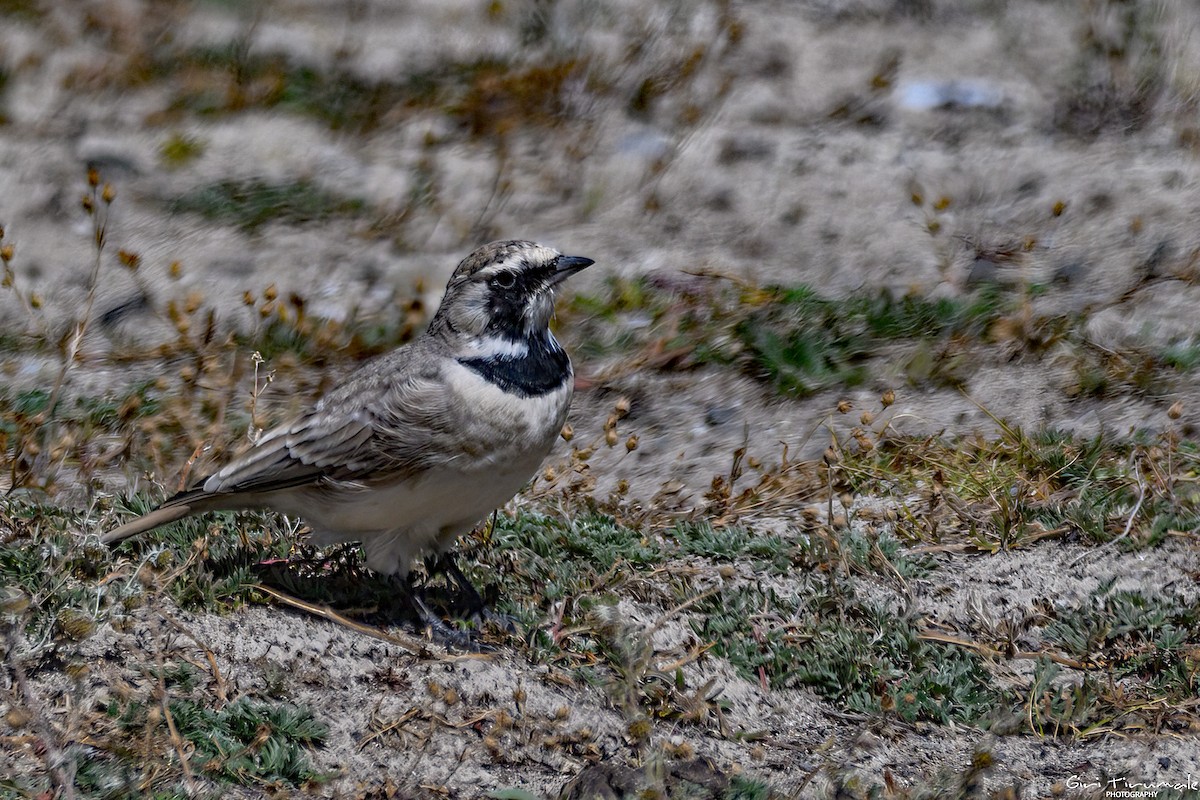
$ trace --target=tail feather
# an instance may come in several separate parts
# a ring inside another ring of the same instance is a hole
[[[115,544],[127,538],[180,519],[191,514],[212,510],[214,506],[211,497],[207,497],[201,488],[174,495],[153,511],[138,517],[102,535],[100,541],[105,544]]]
[[[192,509],[186,505],[161,507],[145,515],[141,516],[102,535],[99,540],[105,544],[114,544],[132,536],[139,534],[164,524],[175,521],[191,513]]]

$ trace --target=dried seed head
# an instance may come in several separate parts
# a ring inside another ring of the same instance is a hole
[[[25,727],[32,719],[32,715],[28,711],[20,707],[14,706],[9,709],[4,718],[6,723],[12,728],[18,730]]]
[[[119,261],[131,271],[136,271],[140,265],[141,261],[141,256],[129,250],[120,249],[117,253]]]
[[[19,590],[13,589],[9,589],[0,599],[0,613],[17,615],[22,613],[28,608],[31,603],[30,597]]]
[[[107,204],[111,204],[116,196],[116,191],[111,184],[106,183],[102,189],[101,198]]]
[[[273,283],[266,287],[263,293],[263,297],[268,301],[272,301],[276,299],[278,295],[278,291],[276,285]]]
[[[615,413],[621,418],[625,417],[629,413],[631,406],[630,400],[626,397],[622,396],[615,402],[614,409]]]
[[[639,438],[637,434],[631,434],[626,441],[625,445],[627,452],[631,452],[637,449],[639,442]]]
[[[1175,401],[1169,408],[1167,412],[1168,417],[1173,420],[1177,420],[1182,416],[1184,409],[1184,405],[1182,401]]]
[[[563,440],[569,442],[574,438],[574,432],[573,428],[569,423],[565,423],[560,431],[560,435]]]
[[[81,641],[89,637],[96,629],[96,621],[79,610],[68,608],[61,610],[56,620],[59,630],[66,636],[75,641]]]
[[[881,404],[884,408],[890,407],[895,401],[895,392],[891,388],[882,393],[880,400]]]
[[[688,741],[684,741],[673,747],[674,755],[677,758],[681,760],[692,760],[696,754],[694,748]]]
[[[544,470],[542,475],[543,479],[547,482],[553,482],[557,476],[555,471],[552,466],[547,466]]]
[[[608,416],[605,423],[604,428],[607,431],[614,430],[617,426],[619,417],[614,413]]]
[[[182,265],[180,261],[176,260],[169,265],[169,276],[174,279],[180,279],[182,272]]]
[[[650,721],[645,717],[640,717],[628,723],[627,730],[629,738],[635,741],[641,741],[645,739],[650,735],[652,728]]]
[[[100,182],[100,172],[94,167],[89,167],[87,171],[87,179],[88,185],[94,188],[98,186]]]
[[[15,254],[15,250],[13,244],[4,244],[0,249],[0,259],[6,264],[11,261]]]
[[[605,440],[608,447],[612,447],[616,445],[619,437],[617,431],[615,429],[607,429],[605,436]]]
[[[846,398],[838,402],[836,407],[838,414],[847,414],[852,410],[853,406],[852,402]]]
[[[244,292],[242,300],[244,305],[249,306],[253,306],[256,302],[256,297],[248,290]]]
[[[863,411],[860,417],[860,423],[865,426],[868,426],[872,424],[874,418],[873,415],[870,411]]]
[[[94,198],[90,195],[85,194],[81,200],[81,206],[90,216],[94,211]]]

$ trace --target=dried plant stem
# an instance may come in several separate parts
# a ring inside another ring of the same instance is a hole
[[[264,431],[258,416],[258,402],[260,397],[274,380],[274,371],[264,373],[261,385],[259,367],[267,362],[260,352],[256,351],[252,354],[252,361],[254,368],[254,379],[250,401],[251,424],[247,434],[251,443],[256,443]]]
[[[165,661],[162,648],[168,646],[167,638],[162,628],[162,623],[160,619],[157,624],[159,639],[163,647],[155,647],[155,658],[157,670],[157,693],[163,716],[167,726],[172,745],[177,754],[189,796],[196,796],[197,788],[188,756],[184,740],[180,735],[169,707],[169,692],[166,684],[165,671]]]
[[[85,206],[93,220],[94,259],[87,284],[87,292],[83,312],[74,325],[74,329],[65,345],[62,363],[53,387],[46,410],[47,420],[53,419],[66,377],[77,356],[91,319],[91,314],[94,306],[100,270],[107,238],[108,209],[114,194],[109,186],[105,185],[101,198],[103,204],[104,214],[96,203],[98,180],[89,175],[91,186],[90,194],[85,196]]]
[[[19,701],[31,715],[31,726],[37,735],[40,747],[35,747],[34,752],[40,754],[55,793],[64,800],[74,800],[74,765],[58,742],[58,736],[44,715],[42,705],[32,691],[18,653],[18,624],[8,624],[6,628],[6,662],[12,674],[15,687],[19,695]]]

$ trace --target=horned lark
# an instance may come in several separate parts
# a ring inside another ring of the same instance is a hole
[[[573,389],[573,370],[568,356],[549,329],[557,289],[565,279],[594,263],[588,258],[561,255],[556,250],[527,241],[498,241],[479,248],[461,262],[448,283],[442,303],[426,331],[411,343],[360,367],[297,419],[267,432],[245,453],[191,489],[173,496],[156,509],[101,536],[109,544],[192,514],[216,510],[267,508],[305,520],[317,545],[360,541],[370,569],[397,577],[402,589],[415,558],[444,554],[459,537],[516,494],[538,469],[566,420]],[[478,603],[478,595],[449,559],[446,572]],[[439,623],[409,587],[408,596],[428,624]]]

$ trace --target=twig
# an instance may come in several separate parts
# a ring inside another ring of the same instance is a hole
[[[47,421],[53,419],[60,394],[68,373],[75,360],[89,324],[97,290],[98,277],[102,262],[107,239],[108,210],[115,195],[111,187],[105,183],[101,196],[105,209],[103,217],[96,203],[99,174],[89,169],[88,180],[91,187],[90,194],[85,196],[85,207],[93,221],[93,236],[95,248],[95,255],[87,284],[88,289],[83,312],[75,324],[75,328],[65,347],[63,362],[55,381],[46,407]]]
[[[667,664],[659,665],[654,668],[661,673],[671,673],[680,668],[698,659],[711,649],[716,646],[717,641],[705,643],[699,643],[693,646],[690,651],[676,660]]]
[[[256,443],[263,433],[263,427],[259,424],[258,413],[258,399],[267,389],[274,379],[275,375],[274,371],[265,372],[261,386],[259,381],[260,367],[267,362],[258,350],[250,356],[254,367],[254,375],[250,403],[251,423],[247,436],[251,443]]]
[[[1037,660],[1045,658],[1073,669],[1084,670],[1091,669],[1087,664],[1052,652],[1019,651],[1010,655],[1000,650],[978,642],[950,634],[937,631],[922,631],[917,635],[921,640],[932,641],[959,646],[990,657],[1003,657],[1012,660]]]
[[[1139,489],[1139,497],[1129,517],[1122,533],[1113,539],[1093,549],[1086,551],[1069,563],[1068,567],[1073,568],[1088,557],[1095,555],[1118,543],[1129,535],[1135,520],[1145,499],[1147,489],[1146,484],[1142,479],[1136,461],[1133,466],[1134,473],[1138,481]]]
[[[350,619],[327,606],[310,603],[261,584],[251,584],[250,588],[260,591],[285,604],[304,611],[320,618],[334,622],[352,630],[401,647],[412,654],[427,658],[432,655],[423,643],[418,643],[389,634],[375,627],[363,624]],[[487,654],[470,654],[465,656],[436,656],[436,660],[455,661],[465,658],[483,658]]]
[[[31,725],[40,740],[41,748],[34,747],[35,753],[40,753],[52,785],[63,800],[74,800],[75,796],[73,779],[74,765],[57,741],[58,737],[52,726],[46,718],[41,704],[33,693],[17,652],[18,640],[18,624],[8,624],[6,632],[6,661],[11,668],[15,684],[23,704],[31,715]]]
[[[219,668],[212,650],[201,642],[195,634],[167,611],[163,610],[161,614],[164,619],[181,633],[191,639],[195,645],[203,651],[211,669],[213,677],[216,683],[216,690],[218,698],[223,704],[228,702],[228,689],[224,678]]]
[[[718,584],[703,592],[666,611],[658,617],[648,630],[648,633],[653,633],[659,630],[668,621],[676,615],[720,591],[722,587]]]
[[[357,750],[361,752],[369,743],[389,732],[399,728],[422,712],[420,708],[414,707],[397,719],[372,732],[366,736],[358,743]]]
[[[169,707],[169,693],[167,688],[165,675],[166,671],[162,647],[155,647],[155,658],[157,669],[157,681],[158,697],[173,747],[177,753],[186,784],[189,796],[195,796],[197,788],[185,747],[183,739],[180,735]],[[158,633],[164,647],[169,646],[166,641],[166,637],[161,635],[161,625],[157,625]]]

